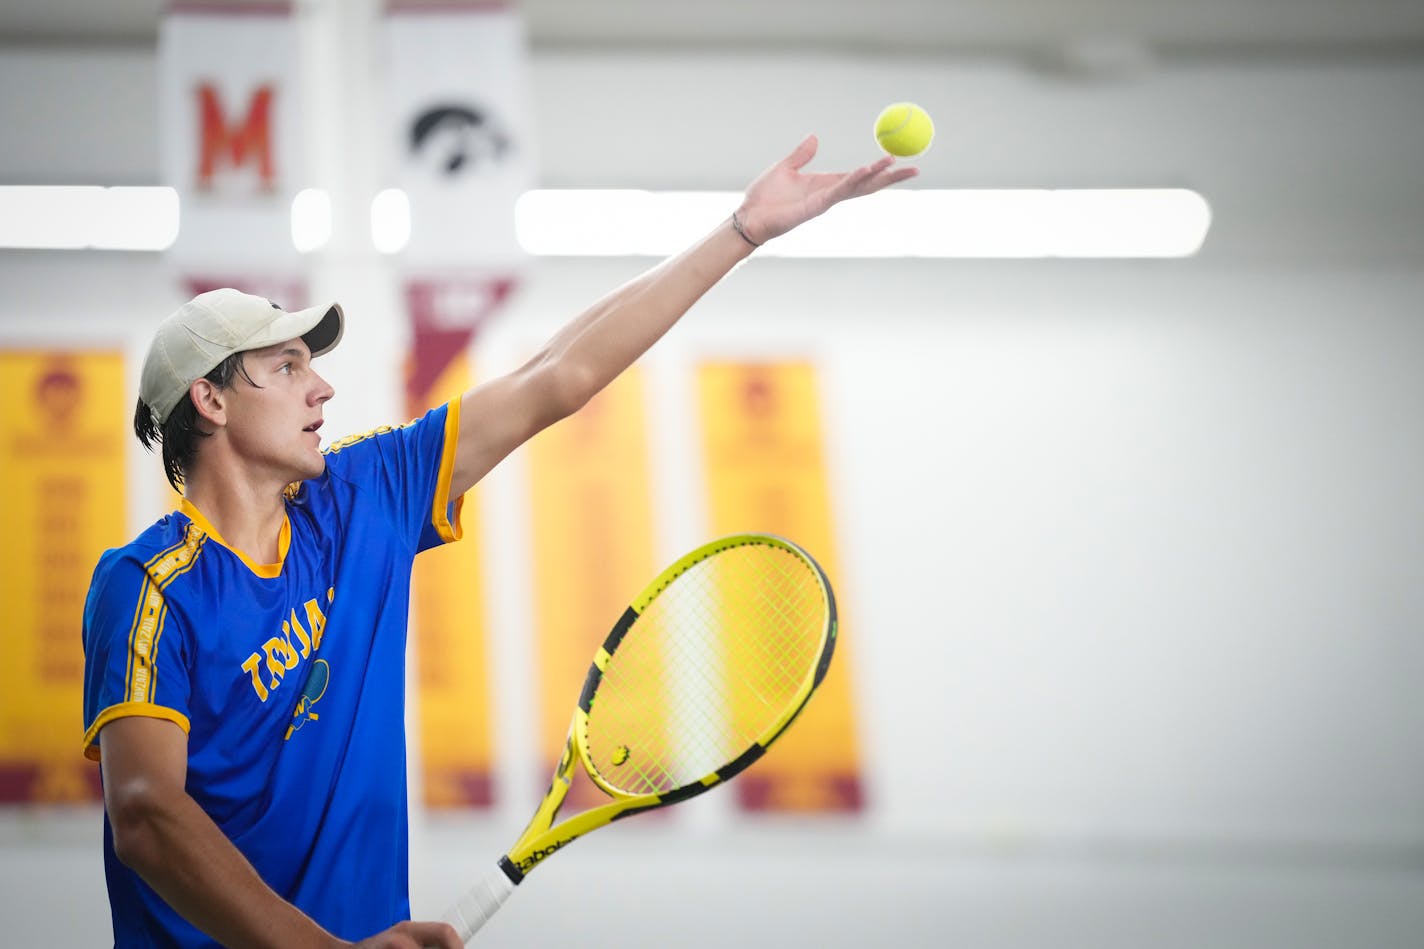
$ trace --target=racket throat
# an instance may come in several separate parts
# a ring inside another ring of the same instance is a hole
[[[506,856],[500,858],[498,865],[505,875],[513,885],[519,885],[525,877],[525,873]]]

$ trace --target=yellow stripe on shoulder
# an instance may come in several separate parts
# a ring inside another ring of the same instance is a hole
[[[157,645],[168,613],[164,591],[175,579],[191,569],[206,540],[206,534],[190,523],[182,542],[156,556],[147,565],[147,578],[141,590],[137,611],[128,639],[128,656],[126,667],[125,701],[147,703],[154,694]]]
[[[335,441],[322,450],[323,454],[337,453],[343,449],[377,436],[401,429],[407,428],[419,421],[419,417],[398,425],[382,425],[365,432],[349,435]]]
[[[175,577],[188,569],[202,546],[207,535],[191,522],[185,531],[184,540],[161,553],[146,564],[146,570],[155,583],[165,586]]]

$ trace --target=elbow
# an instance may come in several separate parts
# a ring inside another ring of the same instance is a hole
[[[163,795],[147,781],[135,781],[106,793],[106,811],[108,815],[115,855],[124,865],[140,872],[156,859],[161,822],[168,805]]]
[[[538,401],[545,409],[538,428],[543,428],[575,413],[584,407],[608,382],[590,367],[565,359],[558,359],[544,364],[541,368],[542,385],[540,389],[544,396]]]

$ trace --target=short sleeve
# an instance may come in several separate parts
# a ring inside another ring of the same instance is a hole
[[[136,715],[170,720],[189,731],[190,679],[185,658],[188,652],[185,632],[166,604],[164,589],[191,558],[194,545],[186,541],[156,555],[145,564],[120,551],[108,551],[96,569],[86,603],[83,622],[84,672],[84,754],[92,760],[100,760],[99,732],[114,719]]]
[[[463,497],[451,497],[451,482],[459,430],[459,399],[432,409],[423,416],[399,428],[387,428],[342,440],[328,449],[327,464],[331,474],[358,487],[383,508],[411,549],[418,551],[459,539],[462,533],[459,518]]]

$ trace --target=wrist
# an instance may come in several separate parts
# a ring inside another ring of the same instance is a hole
[[[740,208],[732,212],[730,220],[732,229],[748,244],[754,248],[762,246],[764,242],[756,239],[747,232],[745,210]]]

